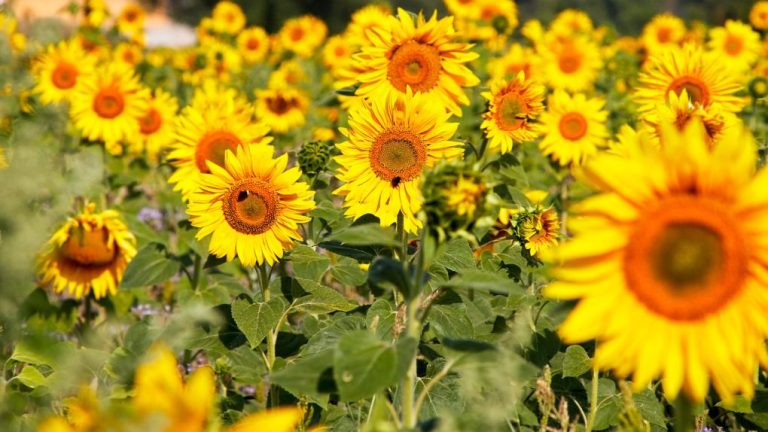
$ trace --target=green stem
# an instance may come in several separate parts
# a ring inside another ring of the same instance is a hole
[[[598,409],[599,372],[597,368],[593,367],[592,379],[591,384],[591,402],[586,425],[585,432],[591,432],[594,425],[595,420]]]
[[[404,223],[404,216],[402,212],[399,212],[397,218],[397,222],[396,226],[401,245],[399,251],[395,251],[398,253],[400,261],[403,263],[403,267],[407,269],[407,234],[405,230]]]
[[[415,428],[418,415],[416,408],[415,393],[415,388],[417,375],[416,364],[416,352],[410,362],[410,365],[403,380],[402,387],[403,427],[409,429]],[[420,301],[420,296],[416,296],[406,304],[406,335],[413,338],[418,342],[421,336],[421,323],[419,322],[417,314]]]
[[[267,366],[269,371],[271,371],[276,357],[275,353],[276,347],[277,329],[271,329],[267,336]],[[267,271],[267,264],[262,264],[258,266],[260,281],[260,286],[262,293],[262,299],[265,303],[269,301],[271,297],[269,287],[269,275]]]
[[[683,395],[680,395],[675,402],[675,409],[674,432],[691,432],[694,430],[695,420],[693,407],[693,403],[688,398]]]

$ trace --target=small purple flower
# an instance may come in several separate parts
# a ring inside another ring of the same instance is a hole
[[[137,216],[138,219],[147,224],[158,230],[162,229],[162,218],[163,216],[161,211],[153,208],[147,207],[143,207],[139,212]]]

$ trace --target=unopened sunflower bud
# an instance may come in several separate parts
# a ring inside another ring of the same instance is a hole
[[[309,176],[315,175],[321,172],[326,168],[329,161],[330,161],[332,144],[328,141],[309,141],[303,145],[297,156],[298,163],[303,173]]]

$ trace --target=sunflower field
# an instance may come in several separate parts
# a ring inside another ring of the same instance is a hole
[[[104,0],[73,1],[58,19],[22,19],[0,4],[0,431],[76,432],[515,431],[768,431],[768,234],[768,1],[756,1],[744,16],[707,24],[660,11],[636,35],[595,23],[586,12],[564,8],[552,20],[520,19],[514,0],[444,0],[434,10],[408,10],[377,2],[354,11],[342,32],[331,35],[326,22],[310,14],[288,18],[271,33],[249,21],[240,5],[222,0],[196,25],[194,46],[158,47],[144,34],[148,11],[136,3],[111,11]]]

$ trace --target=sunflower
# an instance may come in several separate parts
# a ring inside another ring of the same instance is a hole
[[[258,431],[281,432],[295,432],[304,415],[303,410],[298,407],[279,407],[248,415],[226,430],[229,432],[251,432]],[[314,427],[311,431],[315,431]],[[319,432],[324,429],[316,431]]]
[[[462,157],[464,151],[462,143],[451,140],[459,124],[449,122],[450,114],[426,95],[412,94],[409,90],[403,97],[392,93],[385,99],[374,98],[353,106],[349,114],[349,129],[339,129],[349,140],[337,145],[342,154],[334,159],[341,165],[336,177],[345,184],[333,192],[343,196],[347,216],[356,219],[366,214],[372,214],[378,217],[383,226],[392,225],[397,219],[399,212],[403,214],[405,231],[415,232],[422,224],[415,216],[422,204],[420,178],[425,168],[432,167],[441,159],[456,159]]]
[[[268,53],[269,49],[269,36],[263,28],[259,27],[249,27],[239,34],[236,41],[237,46],[245,62],[251,64],[262,62]]]
[[[262,144],[239,146],[235,152],[226,151],[224,167],[208,162],[209,174],[200,176],[200,188],[192,194],[187,210],[192,225],[200,229],[195,237],[202,239],[212,234],[208,250],[213,254],[231,261],[237,255],[243,265],[249,267],[266,262],[271,266],[302,237],[297,225],[311,221],[306,214],[314,208],[313,193],[305,182],[297,182],[302,173],[297,166],[286,170],[288,154],[273,159],[274,147]]]
[[[589,99],[583,94],[570,95],[564,91],[558,90],[548,98],[547,111],[541,115],[540,120],[541,129],[545,134],[539,145],[543,154],[550,156],[562,166],[570,164],[580,165],[584,163],[587,158],[597,153],[598,148],[604,146],[609,135],[605,124],[608,117],[608,112],[604,110],[605,101],[601,98],[593,98]]]
[[[757,1],[752,7],[750,11],[749,18],[750,22],[755,29],[762,30],[768,30],[768,1]]]
[[[369,41],[367,33],[370,29],[379,28],[386,31],[389,27],[389,17],[391,14],[391,10],[387,4],[383,3],[377,3],[375,4],[370,4],[359,9],[352,14],[346,29],[345,33],[355,46],[365,45]]]
[[[551,207],[544,208],[538,205],[530,211],[518,213],[517,227],[517,234],[526,249],[531,256],[541,255],[542,251],[547,251],[554,247],[558,244],[558,238],[560,230],[560,223],[558,215],[555,209]]]
[[[444,0],[445,6],[449,12],[457,18],[462,19],[472,20],[479,16],[479,4],[478,0]]]
[[[117,27],[120,33],[133,37],[142,34],[146,15],[145,11],[138,3],[128,3],[123,8],[117,18]]]
[[[733,95],[743,88],[740,77],[727,72],[720,57],[704,52],[702,48],[690,45],[684,47],[666,50],[650,57],[646,68],[640,72],[638,79],[639,85],[634,94],[636,102],[640,105],[639,112],[645,112],[654,109],[657,104],[666,102],[668,95],[672,92],[679,94],[685,89],[692,103],[699,104],[705,108],[714,103],[718,103],[723,111],[740,112],[747,99]]]
[[[82,25],[89,27],[100,27],[109,15],[110,16],[105,0],[84,0],[82,10],[83,15],[82,18]]]
[[[352,56],[355,51],[354,46],[349,38],[342,35],[335,35],[328,39],[323,48],[323,63],[334,78],[339,75],[339,71],[349,68],[352,62]]]
[[[252,121],[253,110],[242,103],[242,98],[219,98],[215,102],[201,95],[177,117],[175,128],[176,137],[168,157],[176,170],[169,178],[168,182],[175,185],[174,190],[181,192],[185,200],[189,199],[190,195],[198,186],[198,180],[201,175],[211,172],[207,161],[222,167],[226,150],[235,150],[238,146],[254,143],[269,143],[273,138],[265,136],[269,131],[269,126]],[[208,88],[218,88],[213,83]]]
[[[643,44],[647,52],[652,55],[669,48],[676,47],[681,43],[686,33],[685,23],[679,18],[671,14],[665,13],[656,16],[647,23],[645,25],[642,31],[641,38]]]
[[[492,80],[506,80],[515,78],[520,72],[524,72],[526,77],[533,77],[533,67],[535,56],[534,51],[528,47],[524,47],[517,43],[512,43],[503,55],[490,59],[488,63],[488,71]]]
[[[489,101],[489,108],[485,115],[481,127],[484,131],[489,142],[489,148],[504,153],[510,152],[514,143],[530,141],[536,138],[540,132],[530,121],[535,120],[544,109],[542,102],[546,91],[543,85],[526,78],[524,72],[520,72],[517,77],[507,82],[503,81],[492,82],[490,92],[483,92],[482,96]]]
[[[40,95],[40,101],[44,104],[51,104],[69,100],[71,96],[81,85],[86,76],[92,73],[96,59],[86,54],[76,40],[61,41],[55,45],[50,45],[35,63],[33,68],[36,84],[33,91]]]
[[[726,20],[724,27],[716,27],[710,30],[710,39],[708,46],[713,52],[719,54],[723,59],[721,62],[726,68],[730,72],[734,73],[745,72],[755,63],[760,55],[761,51],[760,35],[749,27],[751,26],[738,21]]]
[[[404,94],[409,87],[413,92],[437,96],[437,100],[455,115],[461,116],[460,104],[468,105],[469,101],[462,88],[478,85],[480,80],[464,65],[479,56],[470,50],[471,45],[454,41],[458,34],[453,30],[452,18],[437,19],[436,13],[427,21],[421,13],[414,20],[408,12],[398,8],[398,17],[389,17],[390,29],[374,28],[367,33],[372,38],[370,46],[363,46],[361,52],[354,57],[362,72],[358,77],[360,84],[357,94],[375,99],[390,99],[391,94]]]
[[[125,63],[128,65],[133,67],[141,62],[143,58],[142,48],[134,43],[120,43],[114,48],[113,55],[114,60]]]
[[[577,35],[591,36],[594,30],[594,25],[588,14],[580,10],[574,9],[565,9],[559,13],[550,24],[550,28],[553,33],[562,37],[570,37]]]
[[[242,31],[245,26],[246,20],[245,15],[239,5],[230,1],[219,1],[214,8],[212,12],[212,27],[215,32],[222,34],[237,34]]]
[[[131,151],[135,154],[145,151],[149,160],[153,162],[158,162],[159,154],[167,148],[174,142],[175,136],[174,122],[178,109],[178,101],[170,94],[158,88],[154,90],[143,116],[138,119],[140,133],[130,138],[131,144]]]
[[[553,275],[560,280],[544,289],[547,296],[580,301],[558,331],[566,343],[598,339],[594,363],[600,369],[612,369],[619,376],[633,375],[634,390],[642,390],[653,379],[661,375],[666,398],[673,399],[682,391],[693,402],[701,402],[707,396],[710,380],[725,403],[730,403],[738,391],[750,399],[754,391],[754,376],[758,361],[765,366],[768,358],[764,341],[768,335],[768,307],[766,257],[768,253],[768,200],[762,192],[768,188],[768,169],[755,174],[757,148],[751,135],[742,127],[728,129],[719,143],[710,151],[702,124],[693,123],[683,131],[667,127],[662,134],[660,151],[647,146],[630,159],[605,154],[585,166],[585,176],[602,193],[579,204],[576,210],[580,216],[569,219],[569,230],[575,236],[551,255],[559,264]]]
[[[70,219],[54,233],[44,248],[38,260],[38,268],[42,274],[41,285],[50,284],[56,293],[66,291],[78,298],[85,296],[92,292],[95,298],[101,298],[109,294],[115,294],[126,267],[136,253],[136,239],[123,222],[118,212],[111,210],[95,213],[95,204],[87,202],[81,213]]]
[[[567,38],[560,38],[550,33],[538,47],[540,55],[538,70],[542,73],[545,80],[550,87],[556,89],[564,89],[575,92],[587,90],[591,88],[603,63],[597,45],[585,36],[575,36]]]
[[[112,63],[95,70],[93,74],[85,78],[72,97],[70,111],[70,115],[78,129],[82,132],[83,136],[92,141],[102,140],[110,152],[119,153],[119,143],[132,137],[139,132],[139,125],[138,120],[146,110],[149,91],[141,86],[131,67],[121,63]]]
[[[258,119],[265,124],[269,124],[272,130],[276,133],[285,133],[294,128],[299,127],[304,125],[306,121],[306,115],[309,108],[309,98],[304,92],[296,88],[287,87],[289,88],[283,88],[259,90],[256,91],[255,112]]]
[[[310,57],[323,42],[327,34],[327,26],[323,21],[311,15],[306,15],[299,17],[286,20],[279,32],[279,38],[281,43],[284,48],[297,54],[302,57]]]
[[[284,88],[298,85],[307,79],[307,75],[300,63],[294,59],[292,59],[281,63],[279,67],[270,74],[267,86],[269,88]]]

